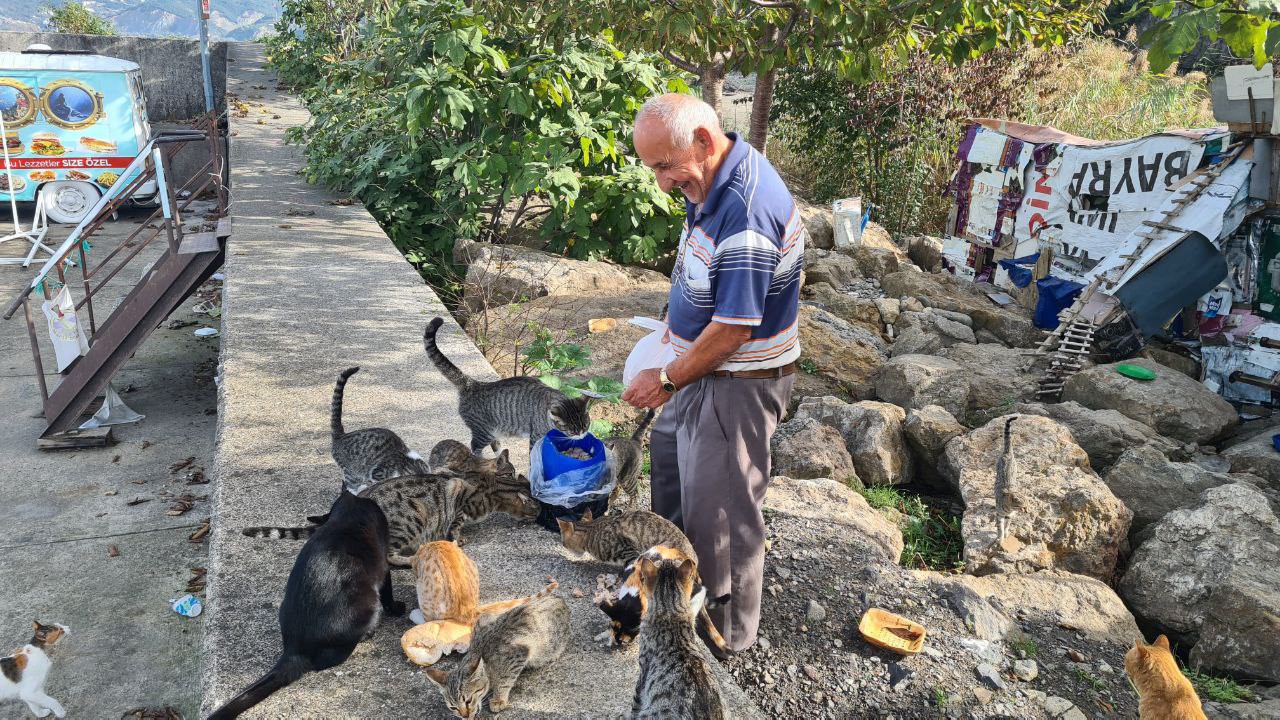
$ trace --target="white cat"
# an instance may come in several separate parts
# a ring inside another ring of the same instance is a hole
[[[51,712],[58,718],[65,718],[65,710],[59,702],[43,692],[43,686],[52,664],[45,651],[69,632],[69,627],[60,624],[44,625],[35,620],[32,640],[12,655],[0,659],[0,701],[16,698],[22,700],[38,718],[47,717]]]

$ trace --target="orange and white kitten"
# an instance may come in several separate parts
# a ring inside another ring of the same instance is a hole
[[[1125,654],[1125,668],[1139,695],[1139,720],[1206,720],[1200,701],[1190,681],[1181,673],[1165,636],[1161,634],[1154,643],[1147,645],[1140,639],[1135,640],[1135,645]]]
[[[554,580],[542,591],[532,596],[479,605],[479,574],[474,562],[452,541],[436,541],[420,546],[411,563],[416,576],[416,585],[419,607],[409,615],[417,625],[404,633],[401,640],[402,648],[408,658],[419,665],[430,665],[451,652],[464,652],[469,649],[473,626],[484,616],[494,616],[548,594],[558,586]]]

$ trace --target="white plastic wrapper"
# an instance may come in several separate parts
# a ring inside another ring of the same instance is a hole
[[[675,347],[669,342],[667,323],[647,317],[633,317],[629,323],[653,331],[638,342],[629,355],[624,366],[623,385],[628,386],[640,372],[649,369],[662,368],[676,359]]]
[[[79,357],[87,353],[89,349],[87,339],[75,311],[75,303],[67,288],[63,285],[52,299],[42,303],[42,310],[47,319],[49,334],[55,351],[58,372],[61,372]]]

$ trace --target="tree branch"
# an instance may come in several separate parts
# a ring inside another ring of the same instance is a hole
[[[798,9],[796,4],[790,0],[747,0],[752,4],[758,7],[765,8],[775,8],[790,9],[794,10]]]
[[[695,64],[677,56],[672,52],[664,50],[662,53],[663,57],[678,68],[687,72],[694,74],[700,74],[700,68]]]

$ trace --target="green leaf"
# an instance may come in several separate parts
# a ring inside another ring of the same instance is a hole
[[[580,145],[582,153],[582,165],[586,166],[590,164],[591,148],[591,140],[586,137],[580,137]]]
[[[592,420],[589,426],[589,432],[596,437],[608,437],[612,435],[614,431],[614,426],[612,422],[599,418]]]

